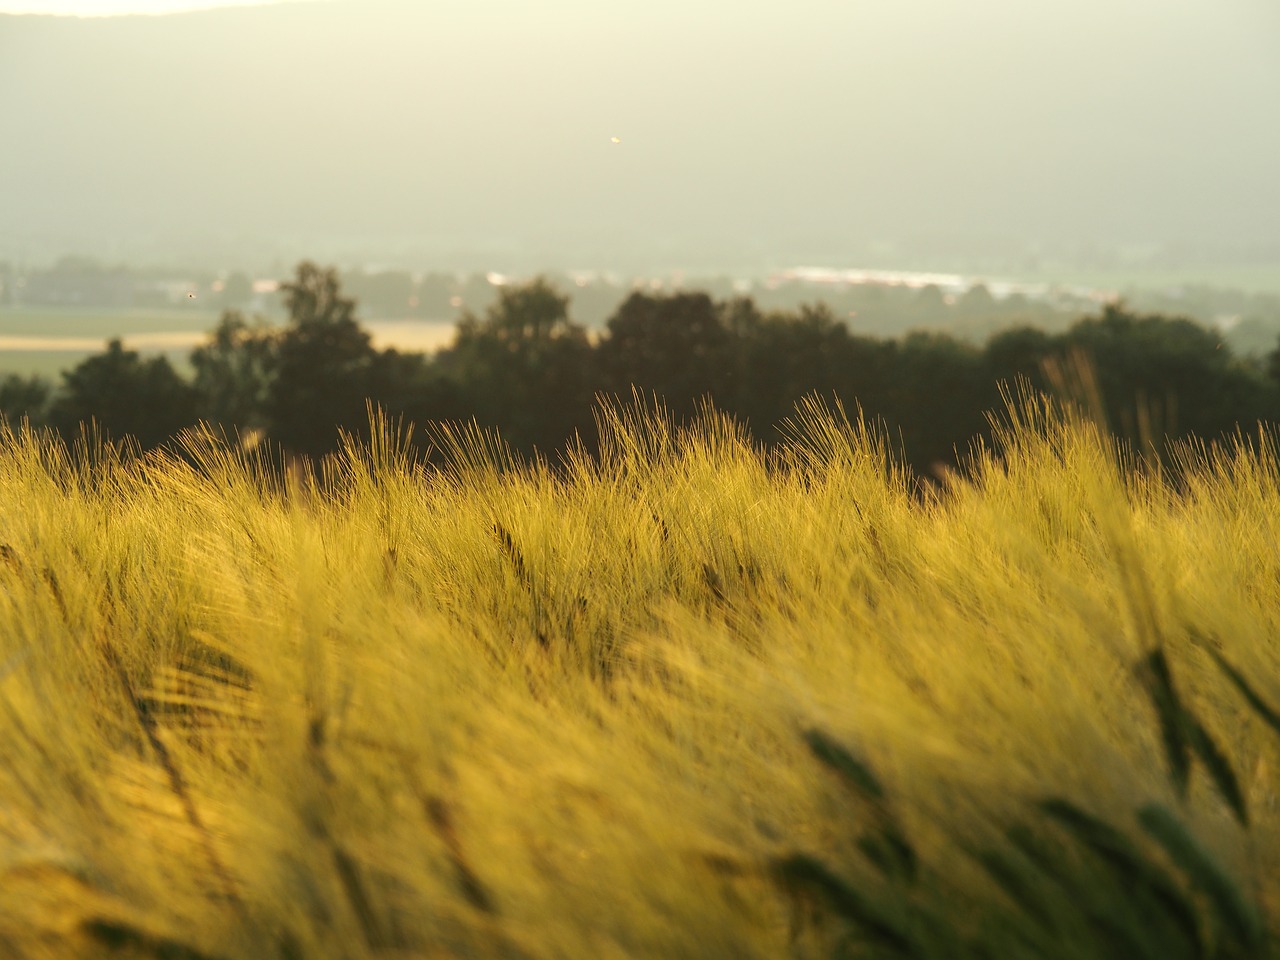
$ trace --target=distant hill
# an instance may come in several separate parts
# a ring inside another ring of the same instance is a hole
[[[198,236],[221,237],[228,245],[294,242],[301,253],[335,238],[373,238],[441,251],[483,250],[519,261],[600,263],[623,255],[701,267],[721,256],[797,263],[879,240],[937,244],[1175,240],[1251,244],[1273,239],[1280,212],[1280,125],[1268,121],[1280,99],[1280,16],[1263,0],[1201,4],[1147,0],[1037,4],[1006,0],[962,4],[939,0],[800,1],[785,5],[731,2],[452,0],[418,3],[339,0],[166,16],[100,19],[0,16],[0,238],[78,238],[99,248]]]

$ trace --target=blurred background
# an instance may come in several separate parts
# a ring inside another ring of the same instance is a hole
[[[1034,280],[1233,279],[1242,285],[1280,284],[1280,123],[1280,8],[1266,0],[1081,0],[1028,4],[1012,0],[797,0],[786,5],[736,0],[620,0],[616,2],[489,0],[347,0],[240,5],[162,16],[105,16],[183,4],[27,1],[0,10],[94,11],[98,16],[4,16],[0,21],[0,104],[6,147],[0,154],[0,256],[27,262],[73,253],[131,262],[177,260],[208,267],[261,266],[309,257],[467,270],[590,269],[656,273],[677,270],[753,274],[802,265],[976,271]]]
[[[992,335],[1024,323],[1053,333],[1121,298],[1132,309],[1190,318],[1261,371],[1280,333],[1280,10],[1271,0],[1081,0],[1027,3],[1022,0],[794,0],[786,5],[740,0],[545,0],[298,0],[278,4],[121,0],[0,1],[0,373],[57,377],[119,335],[128,349],[167,357],[179,373],[191,373],[190,353],[230,309],[280,326],[290,315],[280,288],[304,259],[332,267],[378,348],[437,352],[455,342],[458,321],[485,312],[508,290],[542,274],[568,298],[568,316],[599,341],[627,297],[703,290],[721,303],[745,296],[765,312],[821,302],[851,335],[883,338],[930,330],[981,346]]]

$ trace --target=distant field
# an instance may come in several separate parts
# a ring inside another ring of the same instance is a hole
[[[193,310],[72,310],[19,308],[0,310],[0,375],[15,373],[25,375],[35,374],[54,379],[92,354],[100,352],[111,337],[122,337],[127,347],[149,354],[163,353],[181,369],[186,369],[189,354],[217,324],[219,313]],[[455,329],[451,321],[376,321],[365,324],[378,348],[394,347],[405,351],[432,351],[449,343]]]
[[[140,333],[182,330],[196,332],[211,330],[217,323],[220,312],[204,310],[144,310],[47,309],[21,307],[17,308],[0,308],[0,336],[35,336],[48,337],[107,338],[128,333]]]
[[[15,374],[26,376],[36,375],[57,382],[61,382],[61,372],[69,370],[100,350],[75,349],[71,350],[24,350],[18,351],[0,347],[0,377]],[[189,372],[188,351],[163,351],[178,369],[184,373]],[[146,351],[150,353],[162,351]]]
[[[190,310],[142,310],[42,309],[25,307],[0,309],[0,375],[12,373],[27,375],[35,374],[56,379],[62,370],[70,369],[93,353],[100,352],[111,337],[122,336],[135,347],[146,352],[164,352],[175,362],[185,367],[189,344],[171,345],[165,334],[182,334],[192,342],[198,342],[199,334],[216,326],[217,312]]]

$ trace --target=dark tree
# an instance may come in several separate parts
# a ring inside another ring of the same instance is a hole
[[[984,412],[999,406],[1000,399],[994,379],[988,375],[980,350],[943,334],[914,332],[902,339],[897,359],[894,381],[886,399],[886,419],[901,435],[906,456],[919,472],[931,470],[936,463],[952,463],[965,453],[970,439],[989,431]]]
[[[597,349],[607,389],[625,396],[633,387],[662,396],[672,411],[678,415],[691,413],[699,399],[707,395],[719,402],[731,392],[737,369],[733,337],[723,320],[721,308],[706,293],[681,293],[659,297],[635,291],[622,303],[607,325],[608,336]]]
[[[298,266],[296,279],[281,286],[290,322],[277,341],[273,377],[267,389],[266,410],[271,436],[292,451],[318,457],[335,446],[339,428],[358,429],[367,422],[366,400],[372,393],[372,369],[376,355],[368,335],[355,320],[355,301],[342,295],[336,271],[305,262]]]
[[[279,331],[268,326],[259,318],[251,326],[237,310],[224,313],[209,343],[196,348],[191,355],[191,364],[195,372],[194,385],[200,414],[203,419],[229,427],[260,428],[267,426],[267,410],[271,385],[276,369]]]
[[[989,377],[996,383],[1003,381],[1011,385],[1015,384],[1019,377],[1024,377],[1035,389],[1047,389],[1042,370],[1042,363],[1057,351],[1054,338],[1042,330],[1026,326],[1019,326],[998,333],[989,338],[986,344],[984,355]]]
[[[509,442],[518,449],[547,451],[562,444],[588,422],[592,396],[591,349],[584,330],[569,319],[567,298],[541,277],[527,284],[503,286],[482,319],[467,311],[459,324],[456,343],[440,357],[441,366],[458,382],[463,399],[480,422],[501,427]]]
[[[16,374],[9,374],[0,380],[0,419],[8,421],[11,425],[16,426],[25,418],[34,426],[41,426],[46,423],[52,390],[52,385],[46,380],[37,376],[23,377]]]
[[[851,366],[854,359],[848,327],[837,320],[825,306],[802,306],[797,314],[776,312],[762,316],[750,301],[739,300],[726,306],[726,321],[738,344],[739,366],[734,389],[720,403],[744,420],[759,439],[766,440],[773,436],[772,426],[792,414],[797,402],[812,392],[830,396],[837,392],[852,398]]]
[[[1136,314],[1121,305],[1108,305],[1101,316],[1078,322],[1059,340],[1063,349],[1081,348],[1095,367],[1105,409],[1112,429],[1129,441],[1162,447],[1165,438],[1194,434],[1206,440],[1234,431],[1237,425],[1249,430],[1257,419],[1274,415],[1273,394],[1260,374],[1234,358],[1218,333],[1186,319]]]
[[[469,419],[475,415],[455,380],[445,375],[434,360],[423,354],[389,349],[376,353],[370,370],[371,388],[369,400],[389,415],[421,429],[430,421]],[[357,428],[347,427],[348,431],[363,437],[367,435],[368,423],[362,423]]]
[[[74,436],[82,422],[95,420],[109,437],[133,436],[145,449],[160,444],[196,420],[196,398],[194,390],[174,370],[166,357],[158,356],[143,361],[136,351],[124,350],[120,339],[112,339],[105,352],[88,358],[63,375],[64,384],[51,412],[51,422],[66,437]]]

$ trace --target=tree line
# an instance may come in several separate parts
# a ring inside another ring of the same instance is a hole
[[[377,349],[357,318],[357,301],[343,293],[337,272],[305,261],[281,288],[289,319],[283,327],[227,310],[208,341],[191,352],[191,374],[183,377],[164,356],[144,358],[117,341],[62,375],[62,384],[12,375],[0,383],[0,410],[11,422],[22,416],[72,437],[90,419],[110,436],[132,436],[144,447],[156,446],[198,420],[232,429],[260,431],[291,453],[319,457],[336,446],[339,428],[358,434],[368,429],[367,402],[417,423],[456,419],[498,429],[515,451],[552,454],[578,433],[589,443],[594,434],[592,412],[597,396],[657,395],[678,419],[693,415],[704,398],[741,421],[765,444],[780,437],[775,428],[808,393],[834,395],[884,423],[917,473],[955,462],[974,437],[990,434],[987,412],[1001,407],[1000,384],[1024,377],[1036,388],[1047,388],[1045,362],[1080,350],[1091,359],[1112,428],[1127,439],[1196,436],[1208,439],[1280,418],[1280,349],[1259,361],[1237,359],[1215,332],[1184,318],[1137,314],[1117,303],[1056,333],[1023,326],[998,333],[980,347],[944,334],[916,332],[894,339],[857,335],[822,303],[793,310],[763,310],[750,298],[715,299],[705,292],[631,292],[596,336],[569,318],[569,298],[544,279],[503,287],[481,315],[465,310],[451,346],[432,355]]]

